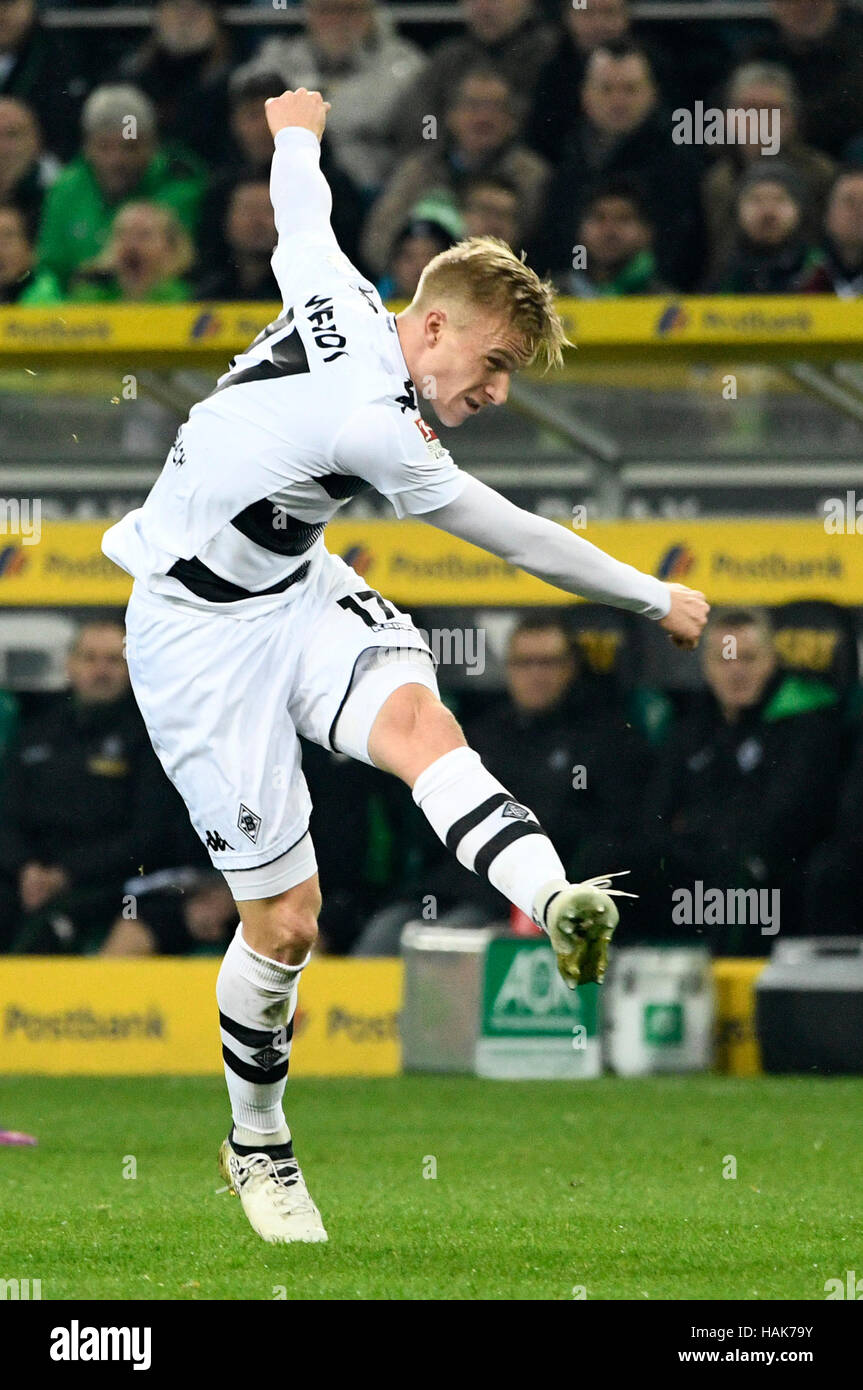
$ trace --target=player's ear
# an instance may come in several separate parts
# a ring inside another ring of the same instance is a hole
[[[447,315],[445,310],[438,308],[428,310],[424,322],[424,330],[426,345],[430,347],[435,345],[439,340],[447,321]]]

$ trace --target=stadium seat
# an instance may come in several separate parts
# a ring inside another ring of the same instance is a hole
[[[831,602],[816,600],[801,600],[782,605],[772,610],[775,632],[775,643],[782,665],[789,671],[827,681],[844,697],[860,681],[860,662],[854,616],[850,610]]]

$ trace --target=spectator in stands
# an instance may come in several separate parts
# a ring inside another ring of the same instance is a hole
[[[630,180],[622,176],[605,180],[586,198],[578,233],[578,244],[574,253],[574,266],[568,274],[556,277],[560,292],[580,298],[616,297],[666,293],[667,287],[658,276],[654,251],[654,227],[639,190]]]
[[[701,213],[698,192],[701,165],[693,150],[670,140],[671,114],[662,108],[649,57],[642,48],[626,43],[600,47],[590,56],[581,90],[582,111],[546,200],[550,213],[532,247],[530,259],[539,272],[566,273],[572,266],[574,231],[579,222],[586,193],[594,182],[608,175],[625,174],[637,181],[655,224],[657,259],[662,277],[676,287],[689,288],[701,271],[703,253]]]
[[[125,203],[115,217],[108,242],[100,256],[82,266],[72,275],[67,292],[69,301],[116,303],[176,303],[191,299],[191,286],[185,275],[194,260],[194,245],[175,211],[167,205],[141,200]]]
[[[647,795],[643,836],[632,847],[630,863],[634,888],[641,896],[627,916],[631,933],[667,939],[686,934],[708,941],[716,954],[765,955],[772,939],[750,922],[684,926],[673,924],[671,890],[693,888],[696,881],[719,890],[761,888],[781,890],[781,931],[799,929],[801,918],[801,877],[807,856],[833,824],[842,740],[837,693],[825,683],[780,671],[769,619],[762,610],[744,609],[713,613],[701,642],[702,664],[707,689],[687,714],[673,720]]]
[[[61,170],[60,162],[55,156],[43,151],[40,131],[34,111],[22,100],[10,97],[0,97],[0,203],[13,205],[21,209],[26,218],[30,235],[35,237],[46,191],[56,180]]]
[[[195,287],[195,299],[267,301],[277,303],[282,298],[270,264],[277,237],[267,178],[251,176],[237,180],[230,194],[225,219],[226,261],[222,267],[202,276]]]
[[[0,4],[0,95],[18,98],[37,113],[47,149],[62,160],[71,158],[77,146],[79,110],[87,89],[76,41],[68,32],[58,33],[46,30],[39,20],[35,0],[3,0]]]
[[[0,204],[0,305],[19,304],[53,304],[61,302],[62,296],[58,282],[49,271],[35,271],[35,251],[24,214],[19,207]]]
[[[405,226],[397,238],[393,249],[390,269],[378,283],[377,289],[385,301],[411,300],[415,293],[423,269],[434,256],[453,245],[459,236],[433,216],[426,217],[414,216]]]
[[[836,171],[834,160],[800,141],[798,130],[798,99],[790,73],[781,67],[766,63],[750,63],[740,67],[732,74],[726,94],[726,108],[748,112],[777,112],[780,137],[779,158],[797,174],[804,191],[804,215],[801,230],[806,239],[813,242],[820,237],[827,197]],[[761,157],[762,144],[757,129],[746,123],[747,142],[729,145],[726,153],[714,163],[705,176],[702,184],[709,257],[709,272],[713,274],[728,257],[734,238],[734,212],[739,185],[748,168]]]
[[[552,164],[557,164],[581,115],[580,90],[589,57],[597,49],[622,40],[636,41],[629,0],[590,0],[589,4],[577,7],[569,0],[563,0],[560,12],[562,28],[555,50],[540,70],[535,85],[531,109],[525,125],[524,141]],[[651,64],[655,71],[662,65],[654,44],[645,42],[644,47],[650,53]]]
[[[113,923],[100,951],[102,956],[193,955],[223,955],[238,922],[236,905],[221,872],[201,867],[179,869],[130,879],[124,886],[124,907]]]
[[[821,253],[802,236],[805,189],[795,171],[775,158],[764,157],[751,167],[741,182],[738,196],[735,240],[728,258],[708,286],[715,292],[745,294],[793,294],[801,291],[821,262]]]
[[[161,142],[193,150],[205,162],[215,164],[222,158],[228,111],[227,96],[228,77],[233,60],[233,42],[229,31],[223,25],[217,0],[158,0],[153,13],[153,33],[120,64],[120,78],[144,91],[154,103]]]
[[[273,152],[273,138],[266,119],[265,102],[268,97],[280,95],[285,89],[284,79],[277,73],[266,72],[249,63],[232,73],[229,85],[229,124],[228,139],[219,168],[203,201],[198,232],[200,276],[218,273],[230,255],[225,236],[228,205],[238,180],[255,179],[268,181]],[[333,197],[332,225],[339,244],[351,261],[357,263],[357,243],[365,208],[362,197],[352,180],[332,160],[328,137],[325,133],[321,148],[320,166],[330,186]]]
[[[505,242],[514,249],[520,249],[523,241],[519,192],[512,181],[501,176],[488,176],[478,175],[467,182],[463,189],[460,206],[465,236],[493,236]]]
[[[391,171],[394,155],[387,132],[395,105],[424,63],[419,49],[396,33],[385,11],[372,0],[306,0],[307,33],[289,38],[266,39],[255,58],[253,70],[280,73],[283,88],[319,90],[333,105],[326,125],[333,157],[369,198],[378,191]]]
[[[845,299],[860,297],[863,293],[863,167],[843,169],[837,176],[830,195],[825,222],[825,234],[821,244],[822,262],[800,288],[805,293],[831,293]]]
[[[489,712],[466,724],[466,734],[487,767],[526,801],[556,845],[569,872],[583,877],[589,862],[619,868],[619,856],[638,820],[639,792],[650,764],[647,750],[614,706],[594,707],[589,701],[579,656],[567,625],[551,613],[522,618],[509,640],[506,669],[507,696]],[[413,891],[382,907],[367,923],[353,953],[360,955],[396,954],[403,925],[411,919],[424,919],[451,926],[468,926],[509,920],[509,906],[494,890],[450,857],[427,828],[414,820],[423,850],[424,865],[416,876]]]
[[[193,234],[206,177],[195,157],[168,153],[157,145],[155,113],[150,99],[133,87],[120,85],[99,87],[86,99],[82,119],[84,139],[82,154],[69,164],[46,197],[38,246],[40,266],[53,272],[65,289],[72,272],[104,249],[116,211],[127,201],[149,200],[171,207],[189,232]]]
[[[278,72],[264,70],[249,62],[232,72],[229,84],[229,143],[221,162],[224,171],[230,175],[246,169],[264,170],[269,168],[273,153],[273,137],[266,119],[265,104],[267,99],[285,90],[284,80]]]
[[[755,43],[751,56],[782,64],[790,70],[800,94],[803,115],[800,123],[803,135],[809,144],[837,159],[841,156],[845,146],[863,127],[863,16],[836,0],[771,0],[771,12],[774,28],[770,36]]]
[[[362,251],[366,261],[379,275],[390,260],[395,238],[419,200],[433,191],[454,209],[468,178],[483,174],[501,175],[516,186],[526,236],[535,231],[541,214],[550,171],[547,163],[517,140],[517,119],[515,98],[506,81],[490,67],[469,70],[454,90],[446,118],[446,140],[431,143],[427,149],[408,156],[397,167],[369,215],[362,237]]]
[[[493,67],[525,104],[527,110],[540,69],[553,52],[557,37],[555,29],[542,21],[535,10],[533,0],[465,0],[466,33],[443,41],[433,48],[428,59],[395,108],[390,130],[401,154],[409,154],[425,141],[436,140],[465,75],[478,67]]]
[[[123,882],[136,872],[162,868],[155,855],[171,824],[188,826],[188,817],[156,760],[129,687],[124,651],[124,628],[121,622],[104,619],[86,623],[79,632],[68,660],[70,694],[60,696],[42,712],[24,720],[9,758],[4,789],[5,811],[0,827],[0,941],[5,949],[29,952],[79,951],[96,948],[121,905]]]
[[[692,8],[684,20],[669,16],[637,21],[633,26],[635,40],[648,51],[665,106],[672,111],[682,107],[691,111],[696,101],[703,101],[708,108],[718,103],[725,83],[739,51],[742,34],[747,32],[747,21],[722,21],[716,16],[714,0],[701,0],[697,7],[703,18],[695,18]]]
[[[807,935],[863,935],[863,736],[859,736],[853,761],[844,784],[833,834],[815,850],[807,869],[804,914],[804,930]]]

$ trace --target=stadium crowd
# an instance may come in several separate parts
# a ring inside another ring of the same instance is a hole
[[[536,812],[574,880],[627,867],[639,899],[625,903],[619,941],[707,941],[717,955],[764,955],[770,948],[755,923],[685,928],[672,922],[673,891],[699,883],[712,888],[779,890],[783,934],[859,934],[863,928],[863,697],[854,632],[825,632],[837,660],[798,670],[781,657],[794,654],[763,610],[743,609],[714,613],[701,647],[702,685],[691,693],[649,689],[636,679],[643,662],[591,662],[592,644],[565,613],[520,614],[505,649],[505,689],[462,709],[441,668],[442,689],[488,769]],[[1,700],[3,814],[0,818],[0,952],[139,954],[221,953],[237,920],[233,901],[154,755],[128,685],[122,620],[111,615],[83,624],[68,657],[69,690],[20,707],[8,693]],[[311,826],[322,886],[321,949],[334,954],[397,955],[402,927],[411,919],[458,927],[507,922],[508,905],[484,881],[468,872],[439,844],[402,782],[303,740],[303,767],[313,802]],[[615,615],[623,624],[611,645],[625,648],[629,615]]]
[[[47,27],[33,0],[0,0],[0,303],[25,305],[279,298],[268,261],[276,238],[266,185],[272,143],[262,107],[266,97],[300,85],[320,89],[332,103],[322,161],[334,192],[334,227],[344,249],[389,298],[411,297],[427,259],[465,234],[495,234],[515,246],[564,293],[585,297],[687,291],[859,295],[863,282],[863,13],[834,0],[770,0],[764,20],[647,22],[634,20],[628,0],[465,0],[463,22],[445,25],[446,38],[428,24],[397,27],[377,0],[307,0],[304,25],[228,26],[212,0],[156,0],[149,31]],[[752,112],[744,123],[705,122],[705,115]],[[694,117],[688,135],[679,113]]]
[[[376,0],[305,0],[306,25],[230,28],[210,0],[156,0],[150,31],[52,29],[31,0],[0,0],[0,305],[279,299],[269,262],[276,238],[267,184],[272,147],[263,101],[289,87],[319,88],[332,103],[321,159],[334,196],[333,226],[344,250],[390,299],[411,297],[426,261],[463,235],[492,234],[515,246],[564,293],[583,298],[669,291],[863,293],[863,14],[834,0],[770,0],[765,20],[636,22],[628,0],[465,0],[464,19],[441,36],[427,26],[396,26]],[[489,770],[536,811],[575,878],[628,866],[639,898],[624,910],[620,941],[669,939],[671,890],[697,879],[715,886],[781,888],[784,931],[855,933],[863,929],[863,750],[859,672],[829,681],[784,665],[766,613],[746,610],[715,615],[701,648],[702,688],[685,698],[596,675],[568,617],[521,617],[508,640],[504,693],[457,713]],[[121,621],[110,617],[83,625],[69,656],[67,693],[20,702],[0,691],[0,951],[136,954],[222,951],[237,918],[232,900],[156,760],[128,686]],[[396,952],[403,923],[416,917],[460,926],[501,920],[503,901],[441,849],[400,782],[309,743],[302,750],[323,893],[321,948],[337,954]],[[676,142],[675,113],[705,108],[761,112],[742,142]],[[706,933],[717,954],[764,954],[759,929],[732,925]]]

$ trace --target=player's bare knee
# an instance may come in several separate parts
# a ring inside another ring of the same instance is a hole
[[[459,723],[452,711],[439,700],[434,699],[432,703],[426,706],[421,713],[418,731],[421,736],[425,735],[429,742],[444,751],[451,747],[455,747],[465,743],[466,739]]]
[[[297,964],[304,959],[315,942],[318,934],[318,918],[322,902],[319,890],[317,886],[306,888],[300,896],[289,892],[264,902],[256,902],[254,913],[243,913],[244,935],[251,949],[269,958],[288,964]]]
[[[385,703],[378,717],[377,726],[385,731],[389,742],[398,741],[406,745],[415,743],[418,738],[428,738],[440,735],[463,738],[458,722],[450,711],[431,690],[421,685],[405,685],[396,690]]]
[[[383,707],[373,727],[368,746],[370,755],[375,765],[400,777],[410,785],[428,764],[452,749],[465,744],[464,735],[456,718],[431,690],[421,685],[407,685],[396,690]]]
[[[270,927],[271,937],[271,958],[294,965],[304,958],[315,942],[318,932],[318,912],[307,905],[285,905],[273,914]]]

